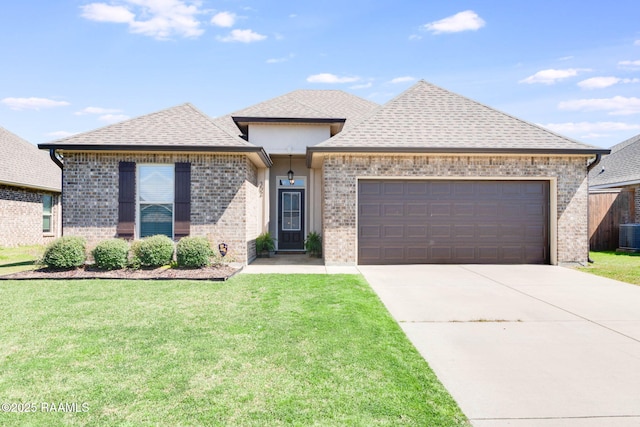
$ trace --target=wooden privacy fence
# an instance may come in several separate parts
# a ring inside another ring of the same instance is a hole
[[[634,216],[634,189],[606,189],[604,190],[592,190],[589,195],[589,226],[590,250],[598,251],[609,250],[617,250],[619,241],[619,225],[633,222]]]

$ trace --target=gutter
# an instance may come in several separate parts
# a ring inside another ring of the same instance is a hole
[[[309,146],[307,149],[307,166],[310,167],[314,153],[351,154],[412,154],[455,155],[577,155],[596,155],[596,161],[592,163],[592,167],[599,163],[602,155],[611,153],[609,149],[588,148],[580,149],[573,149],[557,148],[553,149],[527,148],[467,147],[378,147],[371,146],[367,147],[352,147],[342,146],[338,147],[330,146]]]
[[[271,167],[273,163],[263,147],[255,146],[187,146],[175,145],[171,146],[163,145],[132,145],[110,144],[59,144],[52,143],[48,144],[38,144],[39,149],[47,149],[51,152],[57,150],[66,150],[71,152],[92,151],[131,152],[164,152],[171,153],[178,152],[182,153],[186,152],[199,153],[255,153],[264,163],[267,167]],[[59,162],[55,160],[56,164]]]

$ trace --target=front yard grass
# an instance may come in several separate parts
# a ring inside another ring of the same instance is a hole
[[[640,253],[621,253],[613,251],[604,251],[600,252],[590,252],[590,256],[594,263],[580,269],[580,270],[605,277],[633,284],[640,285]]]
[[[309,426],[378,425],[447,426],[468,425],[463,414],[360,275],[238,275],[226,282],[85,280],[81,281],[0,281],[0,403],[34,403],[35,413],[0,413],[0,425],[56,425],[131,426],[160,425]],[[52,404],[76,404],[76,412],[49,412]]]
[[[44,246],[40,245],[33,245],[31,246],[21,246],[9,248],[7,247],[0,247],[0,276],[17,272],[35,269],[37,260],[42,257],[44,250]]]

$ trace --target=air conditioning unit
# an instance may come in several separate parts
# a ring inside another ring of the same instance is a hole
[[[631,250],[640,252],[640,224],[621,224],[619,232],[619,249],[627,251]]]

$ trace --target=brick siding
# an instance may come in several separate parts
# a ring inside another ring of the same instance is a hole
[[[635,218],[633,219],[634,223],[640,223],[640,185],[637,185],[631,188],[635,189],[634,190],[634,208]]]
[[[41,244],[45,244],[54,237],[58,226],[57,222],[59,207],[57,202],[59,197],[55,194],[47,192],[12,186],[0,185],[0,246],[11,246]],[[52,226],[52,232],[46,234],[42,232],[43,222],[43,208],[42,197],[45,193],[53,196]]]
[[[221,242],[227,243],[230,251],[226,258],[244,262],[255,257],[255,246],[249,243],[257,234],[250,235],[249,230],[257,229],[257,215],[249,215],[247,197],[257,192],[257,170],[245,155],[221,154],[167,154],[81,153],[65,153],[63,176],[63,203],[65,210],[63,225],[65,235],[76,235],[86,237],[89,249],[102,240],[115,237],[118,218],[118,167],[120,160],[138,163],[174,164],[178,162],[191,162],[191,236],[207,236],[216,249]]]
[[[522,177],[527,178],[538,177],[557,178],[557,262],[562,263],[586,263],[588,255],[588,220],[587,215],[588,189],[585,157],[447,156],[409,156],[339,155],[326,155],[323,164],[323,237],[325,264],[330,265],[356,264],[357,223],[357,177],[418,177],[426,179],[440,177],[487,177],[511,179]]]

